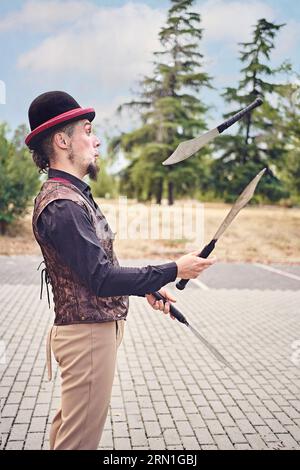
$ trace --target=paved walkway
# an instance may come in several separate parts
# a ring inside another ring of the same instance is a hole
[[[276,265],[276,269],[294,274],[296,278],[281,279],[281,275],[252,265],[215,265],[198,279],[205,284],[192,283],[182,292],[175,290],[178,305],[193,326],[215,345],[237,370],[237,374],[219,364],[185,326],[150,308],[144,299],[132,297],[124,340],[119,350],[118,365],[110,411],[99,449],[300,449],[300,292],[300,271]],[[35,270],[42,258],[40,257],[0,257],[0,333],[6,356],[1,363],[2,431],[2,447],[6,449],[48,449],[49,426],[59,402],[59,379],[56,367],[53,382],[48,382],[45,366],[45,336],[53,320],[53,310],[48,307],[45,293],[43,301],[39,301],[39,273]],[[246,289],[236,272],[249,276],[246,286],[255,287]],[[218,280],[216,289],[213,283],[213,269]],[[258,285],[258,272],[261,280]]]

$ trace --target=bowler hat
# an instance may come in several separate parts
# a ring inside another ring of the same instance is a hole
[[[82,108],[72,96],[65,92],[59,91],[51,91],[39,95],[31,104],[29,108],[28,114],[31,131],[29,135],[25,138],[25,143],[29,148],[34,149],[37,144],[52,131],[59,128],[68,123],[81,119],[93,120],[95,116],[95,110],[92,108]]]

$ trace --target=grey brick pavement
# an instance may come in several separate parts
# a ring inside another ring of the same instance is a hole
[[[118,363],[110,410],[99,449],[300,449],[300,354],[296,354],[295,341],[300,341],[299,313],[300,307],[300,291],[293,289],[276,290],[272,284],[274,290],[222,288],[206,290],[193,286],[180,293],[176,290],[177,304],[193,325],[215,344],[236,369],[238,374],[223,368],[204,348],[186,327],[151,309],[144,299],[132,297],[124,340],[119,350]],[[39,257],[0,257],[0,324],[1,338],[6,347],[6,364],[1,364],[2,436],[2,447],[6,449],[48,449],[49,426],[59,402],[59,377],[56,369],[54,382],[48,382],[45,366],[45,337],[53,318],[53,311],[48,309],[46,298],[39,300],[39,274],[35,269],[40,261]]]

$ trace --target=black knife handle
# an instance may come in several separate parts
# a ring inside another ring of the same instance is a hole
[[[203,258],[207,258],[209,255],[214,249],[217,241],[216,239],[212,239],[210,243],[205,246],[202,250],[197,256]],[[183,290],[186,286],[189,281],[189,279],[182,279],[178,282],[177,282],[176,286],[179,290]]]
[[[184,324],[189,325],[188,321],[186,319],[182,313],[170,302],[170,313],[180,322]],[[155,292],[151,294],[158,300],[163,300],[163,301],[165,304],[168,300],[158,292]]]
[[[221,133],[243,117],[243,116],[249,112],[253,109],[259,106],[263,103],[263,101],[259,96],[256,100],[246,107],[237,113],[227,120],[217,127],[217,128],[220,134]]]

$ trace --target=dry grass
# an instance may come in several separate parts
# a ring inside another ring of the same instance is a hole
[[[300,209],[292,209],[269,206],[261,207],[246,207],[241,212],[216,245],[215,253],[219,261],[257,261],[267,263],[271,262],[300,263]],[[166,258],[174,259],[180,255],[192,250],[200,249],[212,238],[231,206],[223,204],[205,203],[203,213],[204,223],[202,240],[196,239],[191,232],[178,237],[178,217],[170,224],[171,238],[167,239],[151,239],[151,223],[154,219],[152,210],[156,211],[158,206],[142,205],[129,200],[125,206],[116,201],[97,200],[100,206],[107,217],[112,227],[117,233],[115,248],[119,258]],[[40,254],[39,248],[33,237],[31,226],[31,210],[28,215],[11,227],[8,235],[0,237],[0,254],[4,255],[27,254]],[[201,212],[201,204],[194,201],[177,202],[173,210],[177,211],[182,207],[193,206],[192,211],[194,215]],[[168,208],[164,207],[160,209],[163,214],[163,219],[158,221],[159,235],[167,228]]]

